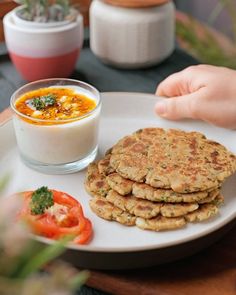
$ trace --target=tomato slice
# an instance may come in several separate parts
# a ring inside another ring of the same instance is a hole
[[[92,224],[90,220],[88,219],[86,219],[86,224],[84,229],[79,236],[74,239],[74,243],[79,244],[83,244],[88,243],[92,236]]]
[[[79,202],[71,196],[68,194],[60,191],[52,190],[54,202],[59,204],[66,205],[73,207],[74,206],[82,208]]]
[[[88,243],[92,236],[93,231],[92,228],[92,224],[89,219],[85,218],[81,204],[75,199],[67,193],[54,190],[50,190],[53,194],[54,206],[52,206],[52,210],[46,210],[44,214],[35,215],[31,213],[30,203],[32,197],[33,191],[28,191],[22,193],[24,197],[23,206],[19,213],[19,218],[25,220],[29,224],[32,229],[34,233],[50,238],[54,239],[58,239],[66,235],[70,235],[75,236],[73,242],[77,244],[83,244]],[[60,215],[60,213],[54,213],[55,204],[62,206],[63,215]]]

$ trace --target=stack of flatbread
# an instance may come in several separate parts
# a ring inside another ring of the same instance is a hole
[[[93,197],[90,201],[90,208],[99,216],[108,220],[113,220],[126,225],[135,225],[140,228],[154,231],[174,229],[183,227],[189,222],[199,222],[210,218],[218,213],[219,207],[224,201],[220,189],[224,180],[236,171],[236,156],[219,143],[209,140],[202,134],[198,132],[188,132],[173,129],[167,130],[160,128],[145,128],[123,138],[108,151],[103,159],[89,165],[86,176],[85,185],[86,189]]]

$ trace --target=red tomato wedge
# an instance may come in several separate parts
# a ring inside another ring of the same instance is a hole
[[[71,235],[75,237],[73,242],[77,244],[84,244],[88,243],[91,239],[93,232],[92,225],[91,221],[84,216],[83,210],[81,205],[78,201],[68,194],[64,192],[53,190],[48,190],[52,192],[53,196],[54,205],[49,208],[42,214],[37,214],[39,215],[32,214],[30,204],[32,196],[34,192],[32,191],[23,192],[22,194],[24,199],[22,208],[19,213],[19,218],[25,220],[30,226],[35,234],[54,239],[58,239],[62,237],[67,235]]]

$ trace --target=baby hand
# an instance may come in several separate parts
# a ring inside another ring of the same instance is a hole
[[[157,96],[164,96],[168,99],[157,103],[155,107],[155,112],[159,115],[167,119],[174,120],[178,120],[182,118],[188,118],[199,119],[226,128],[236,128],[236,71],[226,68],[207,65],[199,65],[189,67],[182,71],[171,75],[158,85],[156,92]]]

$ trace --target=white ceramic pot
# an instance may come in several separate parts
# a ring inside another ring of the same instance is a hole
[[[175,36],[175,10],[173,2],[169,1],[162,5],[145,8],[131,8],[119,7],[107,4],[100,0],[93,0],[90,10],[90,43],[91,49],[95,55],[101,59],[105,63],[122,68],[141,68],[151,66],[159,63],[169,56],[173,52]]]
[[[16,14],[17,8],[6,15],[3,20],[5,37],[7,47],[12,61],[25,80],[31,81],[48,78],[61,77],[69,77],[73,71],[83,43],[83,17],[79,14],[76,20],[71,22],[65,21],[46,24],[44,23],[37,23],[20,19]]]

